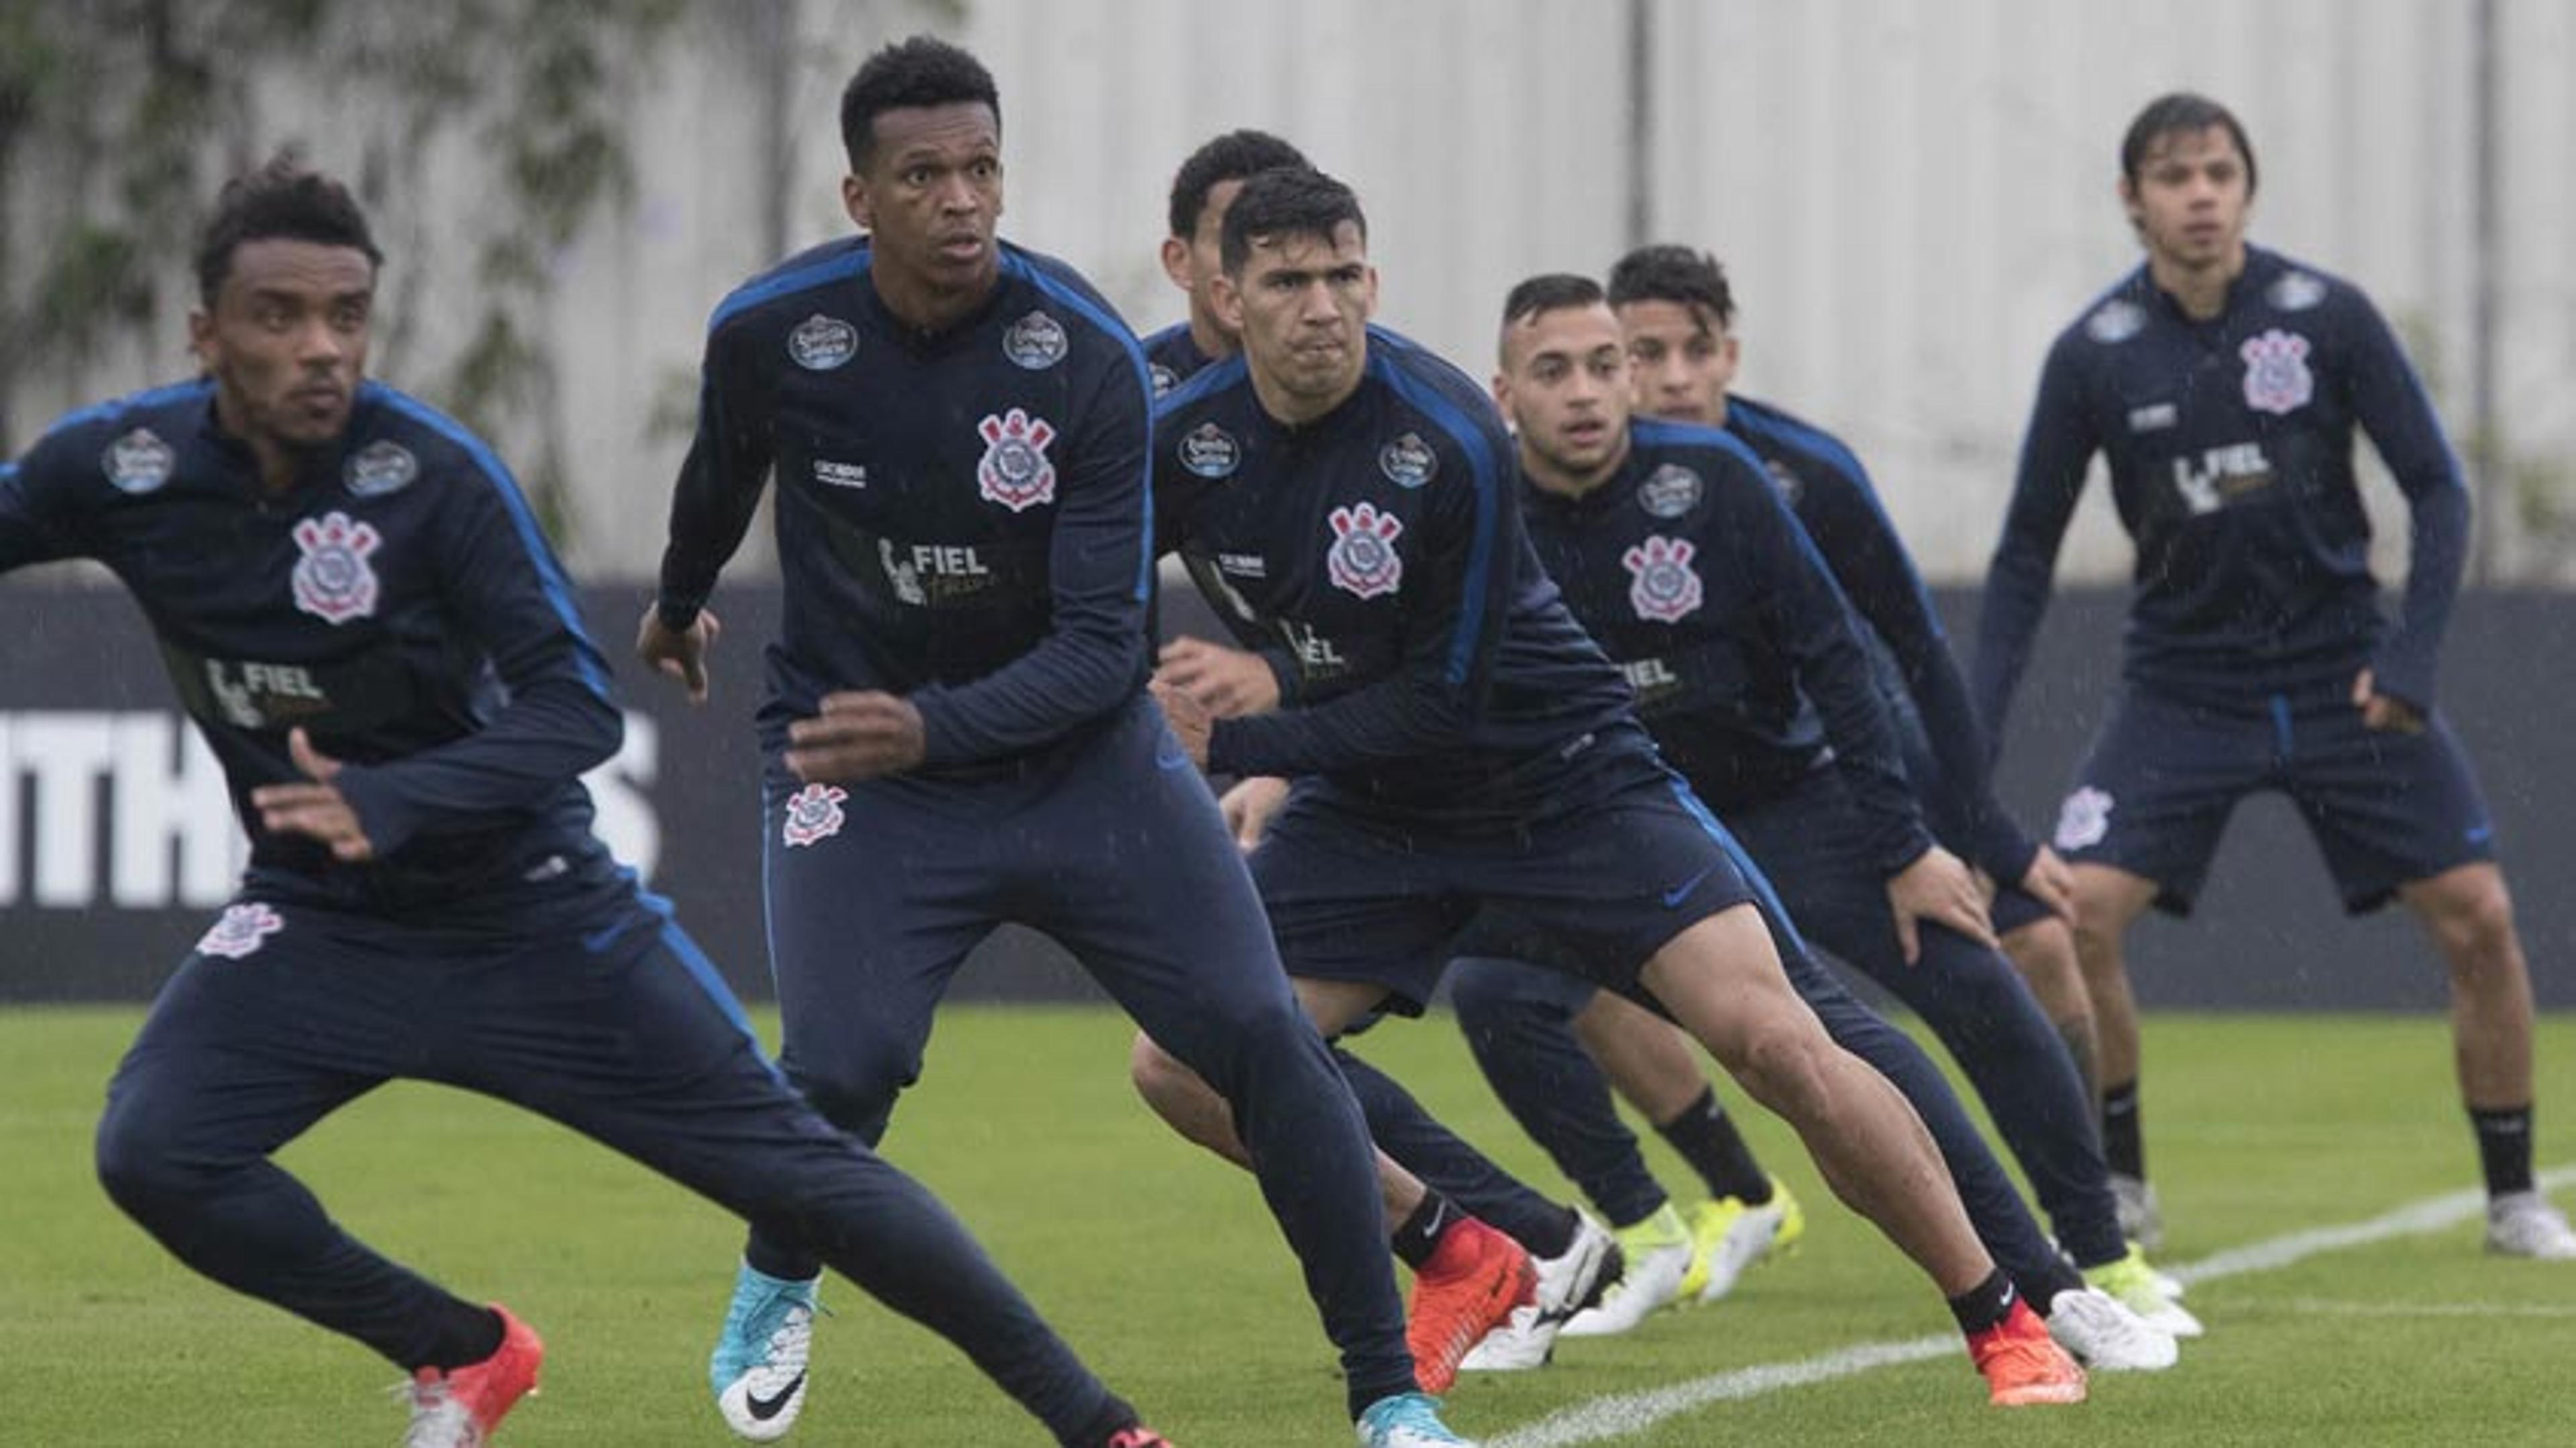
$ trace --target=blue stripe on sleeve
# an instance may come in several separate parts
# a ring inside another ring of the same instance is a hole
[[[150,407],[181,399],[192,393],[212,395],[214,384],[210,378],[199,378],[179,383],[169,384],[87,406],[66,415],[46,430],[46,435],[113,416],[123,411]]]
[[[726,297],[710,319],[710,333],[737,314],[778,297],[863,275],[868,267],[870,253],[864,245],[854,245],[846,252],[746,285]]]
[[[1452,685],[1466,684],[1484,625],[1489,573],[1493,567],[1493,541],[1500,478],[1483,432],[1451,400],[1422,385],[1374,354],[1369,365],[1411,406],[1451,433],[1469,460],[1476,505],[1474,532],[1462,592],[1459,617],[1444,675]],[[1374,349],[1384,338],[1372,329],[1368,340]]]
[[[367,388],[399,414],[457,443],[477,463],[502,499],[522,543],[537,571],[547,602],[574,639],[576,668],[585,685],[603,702],[614,702],[600,653],[586,631],[567,580],[546,541],[533,512],[511,474],[485,442],[458,423],[397,390],[370,383]]]
[[[1134,598],[1141,603],[1151,599],[1154,579],[1153,451],[1154,387],[1143,351],[1123,322],[1093,301],[1015,253],[1004,252],[1006,266],[1031,282],[1041,293],[1077,312],[1121,349],[1140,388],[1144,409],[1142,421],[1145,430],[1143,472],[1140,482],[1142,525],[1141,556]]]
[[[1730,422],[1739,416],[1746,432],[1764,435],[1820,456],[1826,464],[1841,471],[1891,539],[1902,540],[1860,461],[1839,439],[1782,414],[1730,406]],[[1936,640],[1946,640],[1946,632],[1939,612],[1910,557],[1900,545],[1894,559],[1905,575],[1906,583],[1918,599]]]

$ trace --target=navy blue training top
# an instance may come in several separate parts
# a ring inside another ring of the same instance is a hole
[[[2269,695],[2340,696],[2363,666],[2374,668],[2378,689],[2426,709],[2434,702],[2439,641],[2459,585],[2467,538],[2468,499],[2458,466],[2422,386],[2383,319],[2357,287],[2279,255],[2253,246],[2216,319],[2194,321],[2138,267],[2057,338],[2043,372],[2004,529],[1988,578],[1976,669],[1977,702],[1991,733],[1998,734],[2049,595],[2054,559],[2095,451],[2107,456],[2118,512],[2137,549],[2123,672],[2131,682],[2222,707],[2254,707]],[[2412,522],[2410,579],[2394,626],[2382,617],[2368,562],[2370,530],[2353,474],[2354,426],[2365,429],[2408,500]]]
[[[1196,344],[1189,322],[1185,319],[1143,338],[1140,344],[1146,357],[1156,399],[1161,399],[1215,360],[1202,352]]]
[[[604,862],[579,774],[614,754],[622,731],[604,660],[582,628],[568,585],[515,481],[483,441],[415,399],[372,381],[359,387],[345,436],[312,456],[292,493],[265,497],[252,451],[218,426],[211,381],[151,390],[69,415],[0,475],[0,571],[66,557],[100,561],[130,589],[155,633],[181,700],[221,764],[252,850],[247,889],[256,896],[391,914],[431,911],[448,920],[502,903],[510,885]],[[319,841],[264,832],[249,795],[258,786],[303,780],[289,753],[288,732],[298,725],[346,768],[335,779],[378,853],[370,863],[340,864]]]
[[[1608,479],[1577,498],[1550,492],[1523,478],[1522,498],[1532,543],[1577,620],[1620,664],[1639,697],[1638,711],[1665,756],[1719,815],[1774,800],[1830,760],[1847,781],[1868,830],[1873,865],[1892,875],[1931,846],[1905,774],[1900,750],[1849,607],[1833,576],[1750,450],[1728,433],[1709,428],[1640,418],[1630,422],[1628,457]]]
[[[1156,425],[1157,506],[1166,545],[1176,550],[1238,641],[1263,653],[1281,677],[1281,709],[1216,723],[1209,768],[1225,774],[1319,775],[1352,807],[1411,817],[1510,823],[1564,801],[1597,762],[1643,746],[1620,672],[1574,621],[1531,549],[1517,504],[1512,442],[1486,394],[1456,368],[1396,334],[1371,327],[1362,382],[1332,413],[1296,427],[1278,423],[1260,406],[1241,356],[1208,367],[1163,402]]]
[[[978,311],[938,334],[926,336],[886,311],[868,274],[870,246],[853,237],[804,252],[738,289],[715,310],[707,343],[697,434],[674,491],[658,608],[675,628],[692,619],[749,525],[766,479],[777,478],[776,535],[785,589],[781,634],[768,650],[766,724],[774,736],[833,690],[883,690],[908,697],[924,719],[928,773],[991,769],[1098,723],[1139,690],[1150,666],[1145,610],[1150,591],[1149,385],[1138,345],[1112,309],[1062,263],[1004,244],[996,289]]]

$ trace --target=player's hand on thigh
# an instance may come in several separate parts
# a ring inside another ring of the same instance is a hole
[[[1935,844],[1887,881],[1887,894],[1906,963],[1913,964],[1920,958],[1920,924],[1927,921],[1947,927],[1992,949],[1998,943],[1972,873],[1959,858]]]
[[[1289,791],[1289,780],[1274,776],[1253,776],[1239,781],[1222,796],[1219,802],[1227,826],[1241,850],[1248,854],[1258,846],[1272,818],[1284,803]]]
[[[2410,734],[2421,733],[2426,726],[2425,716],[2416,706],[2401,698],[2376,691],[2374,671],[2365,668],[2356,676],[2351,701],[2362,711],[2364,725],[2371,730]]]
[[[2041,844],[2021,882],[2022,889],[2045,905],[2057,916],[2072,922],[2075,910],[2073,868],[2047,844]]]
[[[837,692],[823,697],[818,716],[791,722],[785,764],[800,779],[810,783],[852,783],[902,772],[921,764],[926,752],[924,727],[918,709],[906,699],[879,691]]]

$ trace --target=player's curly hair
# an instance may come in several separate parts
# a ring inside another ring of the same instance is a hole
[[[1606,297],[1614,308],[1645,301],[1664,301],[1709,314],[1718,330],[1731,328],[1736,311],[1730,283],[1721,264],[1709,253],[1672,243],[1639,247],[1619,259],[1610,272]]]
[[[231,179],[221,188],[196,250],[195,268],[202,304],[212,309],[239,247],[255,240],[282,238],[353,249],[365,254],[372,268],[383,262],[362,209],[342,182],[308,168],[299,151],[291,147],[278,152],[258,170]]]
[[[879,114],[894,109],[981,102],[992,110],[998,131],[1001,115],[996,84],[988,69],[967,50],[929,35],[916,35],[877,50],[859,68],[845,87],[840,104],[840,126],[852,173],[863,173],[875,147],[874,121]]]

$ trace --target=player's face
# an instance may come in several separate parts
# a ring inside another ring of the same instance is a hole
[[[1619,324],[1606,304],[1551,309],[1506,325],[1502,370],[1495,380],[1495,398],[1518,432],[1523,450],[1533,461],[1564,477],[1591,479],[1604,473],[1625,455],[1630,404],[1630,371]]]
[[[2193,270],[2234,265],[2241,256],[2251,199],[2246,162],[2227,127],[2214,125],[2200,130],[2171,132],[2157,139],[2139,165],[2136,181],[2121,180],[2120,195],[2136,230],[2153,257],[2169,265]]]
[[[996,229],[1004,204],[998,121],[991,107],[977,101],[891,109],[873,118],[874,145],[865,171],[844,181],[845,202],[853,221],[871,234],[874,267],[889,269],[936,292],[977,290],[988,284],[998,269]]]
[[[1727,395],[1738,367],[1738,343],[1706,308],[1667,300],[1643,300],[1619,306],[1616,317],[1625,339],[1632,372],[1634,410],[1653,417],[1719,427],[1725,421]]]
[[[1222,323],[1238,334],[1265,401],[1286,401],[1296,421],[1321,415],[1356,389],[1365,364],[1365,326],[1374,310],[1378,283],[1358,228],[1345,220],[1329,240],[1311,233],[1272,238],[1253,246],[1239,276],[1221,274],[1212,292]]]
[[[191,312],[192,348],[217,385],[219,414],[228,429],[255,446],[312,449],[338,440],[347,426],[368,350],[374,267],[364,252],[340,245],[267,237],[236,246],[212,306]]]
[[[1167,239],[1164,249],[1164,261],[1168,276],[1189,295],[1192,318],[1212,320],[1225,329],[1214,308],[1213,285],[1222,272],[1221,255],[1222,220],[1243,183],[1239,178],[1216,182],[1208,191],[1190,237]]]

